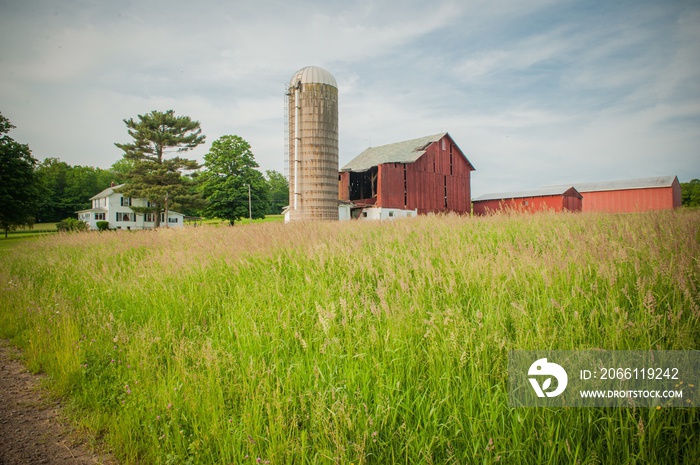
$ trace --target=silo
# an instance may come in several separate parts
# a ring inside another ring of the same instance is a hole
[[[289,171],[290,200],[289,217],[290,221],[301,220],[338,220],[338,91],[335,78],[327,71],[318,67],[310,66],[301,69],[294,74],[287,89],[288,109]]]

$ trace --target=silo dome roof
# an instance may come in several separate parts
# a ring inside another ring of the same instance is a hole
[[[290,86],[295,86],[297,82],[306,83],[316,83],[327,84],[337,88],[337,84],[335,79],[331,73],[324,69],[316,66],[308,66],[301,69],[295,73],[290,81]]]

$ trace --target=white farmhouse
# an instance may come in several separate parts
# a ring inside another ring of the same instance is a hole
[[[109,187],[91,198],[92,208],[76,212],[80,220],[88,224],[91,230],[97,230],[97,221],[109,221],[109,229],[148,229],[154,227],[155,213],[136,213],[129,207],[145,207],[151,205],[146,199],[125,197],[120,193],[114,192],[125,185],[121,185]],[[184,223],[184,215],[173,211],[168,211],[167,227],[182,227]],[[166,226],[164,213],[160,213],[162,226]]]

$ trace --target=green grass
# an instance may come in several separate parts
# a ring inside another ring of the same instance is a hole
[[[57,232],[56,227],[56,223],[39,223],[34,225],[31,229],[27,228],[23,228],[13,231],[8,231],[8,236],[6,239],[4,230],[0,232],[0,253],[21,244],[25,244],[24,239],[35,238],[41,235],[49,234]]]
[[[265,223],[274,222],[284,222],[284,215],[279,215],[267,215],[261,219],[253,219],[252,222],[249,219],[245,218],[235,222],[235,226],[244,225]],[[218,218],[207,218],[209,219],[204,219],[202,223],[205,225],[216,225],[214,226],[222,225],[229,226],[228,220],[222,220]]]
[[[628,215],[567,214],[505,215],[481,218],[422,217],[398,221],[301,224],[264,223],[239,228],[205,227],[105,234],[64,234],[36,239],[31,249],[17,247],[0,256],[0,335],[23,348],[29,368],[48,373],[52,391],[66,397],[76,424],[105,439],[124,463],[320,463],[698,463],[700,459],[700,416],[696,409],[510,408],[507,402],[507,352],[512,349],[697,349],[700,338],[700,211],[679,211]]]

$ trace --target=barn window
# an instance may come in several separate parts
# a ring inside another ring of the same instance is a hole
[[[366,212],[362,212],[362,216],[366,218],[368,215],[368,213]]]
[[[394,216],[394,212],[392,211],[390,211],[388,215],[389,217],[393,217]]]
[[[403,167],[403,173],[404,179],[403,177],[404,185],[404,206],[407,206],[407,172],[406,165],[404,162]]]
[[[448,207],[448,199],[447,180],[447,176],[444,176],[444,208],[447,209]]]
[[[522,203],[524,206],[528,206],[528,201],[526,200]]]
[[[454,146],[450,145],[450,155],[449,153],[450,159],[450,174],[452,177],[453,173],[453,147]]]

